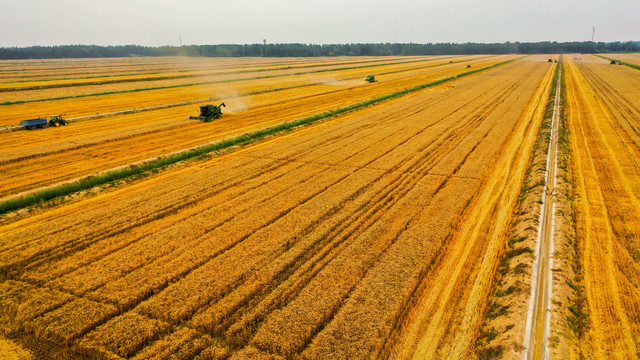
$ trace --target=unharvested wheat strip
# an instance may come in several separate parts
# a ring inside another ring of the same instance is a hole
[[[194,360],[226,360],[230,357],[231,351],[227,348],[217,345],[213,345],[201,351],[198,355],[194,357]]]

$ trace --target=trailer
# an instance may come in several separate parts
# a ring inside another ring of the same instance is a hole
[[[51,115],[49,120],[46,118],[39,118],[21,121],[20,125],[26,129],[43,128],[50,126],[53,127],[58,127],[62,125],[65,126],[69,122],[60,115]]]
[[[35,118],[37,119],[24,120],[20,123],[24,128],[30,130],[30,129],[39,128],[43,128],[48,125],[48,120],[45,118]]]

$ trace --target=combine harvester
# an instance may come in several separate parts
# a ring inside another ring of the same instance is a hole
[[[51,115],[49,121],[45,118],[39,118],[21,121],[21,126],[26,129],[29,130],[36,128],[44,128],[49,126],[54,127],[58,127],[62,125],[65,126],[68,124],[68,121],[64,119],[61,115]]]
[[[201,120],[205,122],[211,122],[215,119],[221,118],[222,114],[222,108],[227,106],[223,103],[217,106],[215,105],[206,105],[200,106],[200,116],[191,116],[190,119],[197,119]]]
[[[375,81],[375,76],[372,75],[368,75],[365,80],[370,83],[378,82],[377,81],[376,79]]]

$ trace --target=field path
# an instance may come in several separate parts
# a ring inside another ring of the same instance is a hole
[[[558,79],[555,98],[547,160],[544,192],[542,196],[542,204],[540,216],[541,220],[538,232],[538,242],[536,252],[536,258],[533,267],[531,295],[526,327],[524,359],[548,359],[549,355],[548,340],[549,342],[552,288],[553,250],[553,230],[555,206],[555,198],[557,166],[558,134],[558,129],[560,117],[560,100],[562,80]]]

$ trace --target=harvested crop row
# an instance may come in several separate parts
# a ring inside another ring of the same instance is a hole
[[[570,140],[574,166],[574,180],[578,201],[574,204],[577,214],[576,221],[579,265],[582,270],[582,283],[586,304],[582,310],[588,315],[587,323],[579,325],[586,329],[579,344],[578,353],[600,358],[626,359],[637,355],[640,348],[637,335],[640,331],[640,272],[638,266],[640,259],[640,217],[637,210],[640,206],[640,144],[638,140],[638,88],[624,87],[618,90],[612,84],[620,85],[627,80],[637,84],[640,76],[637,71],[622,66],[609,70],[610,65],[590,64],[570,61],[566,63],[567,81],[568,123],[571,129]]]
[[[188,106],[83,122],[61,129],[52,129],[46,133],[34,134],[35,139],[27,139],[29,132],[18,132],[2,134],[7,140],[6,147],[0,153],[0,162],[5,161],[0,167],[6,175],[0,182],[0,196],[5,196],[127,164],[187,148],[256,129],[317,114],[457,74],[467,69],[459,66],[445,69],[436,68],[422,70],[419,74],[404,75],[377,83],[373,86],[350,85],[345,87],[325,85],[314,89],[295,89],[279,93],[262,94],[235,99],[237,106],[241,106],[243,101],[256,104],[243,112],[226,115],[212,125],[182,118],[193,106]],[[478,65],[489,65],[499,62],[491,59]],[[41,175],[33,178],[33,172]],[[235,102],[229,101],[231,107]]]
[[[142,357],[171,348],[175,337],[175,348],[203,349],[200,355],[241,358],[284,358],[297,354],[309,358],[375,357],[382,349],[420,280],[419,274],[441,247],[447,248],[447,235],[465,212],[484,180],[505,181],[501,173],[488,172],[494,161],[515,154],[508,145],[530,125],[522,114],[550,66],[543,62],[520,61],[442,86],[283,135],[226,155],[167,172],[94,197],[61,206],[0,227],[0,259],[8,276],[25,285],[50,288],[71,297],[57,309],[44,313],[34,325],[37,335],[50,340],[63,336],[86,355]],[[68,309],[79,304],[77,298],[87,302],[80,305],[94,310],[91,328],[73,327],[68,335],[63,330]],[[132,333],[133,324],[141,322],[144,331]],[[463,343],[467,337],[446,340],[446,344]],[[481,303],[482,295],[470,297]],[[23,326],[18,319],[12,325]]]

